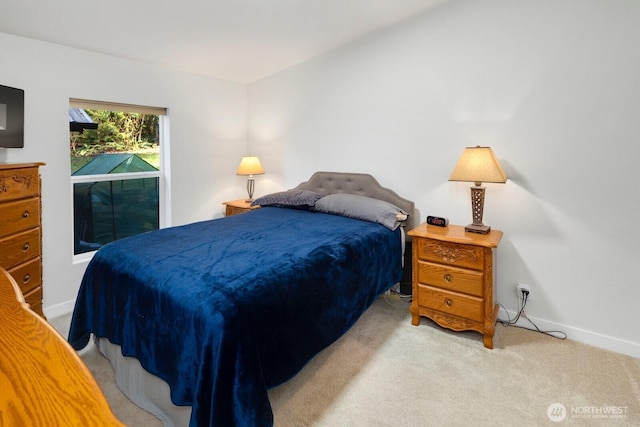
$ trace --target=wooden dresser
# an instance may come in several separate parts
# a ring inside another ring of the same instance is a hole
[[[41,219],[41,186],[39,168],[45,163],[22,163],[18,164],[0,163],[0,266],[6,269],[14,278],[18,284],[27,302],[35,312],[44,318],[42,307],[43,292],[42,281],[42,242]]]
[[[457,331],[466,330],[474,330],[483,334],[484,347],[493,348],[493,339],[498,309],[495,299],[495,253],[503,233],[498,230],[492,230],[487,234],[481,234],[466,232],[463,226],[450,225],[446,227],[428,225],[424,223],[407,233],[412,237],[413,299],[410,309],[413,325],[419,325],[421,315],[432,319],[441,326]]]

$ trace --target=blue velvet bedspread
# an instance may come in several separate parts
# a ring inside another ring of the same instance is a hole
[[[402,256],[399,230],[393,232],[378,224],[333,215],[283,208],[267,207],[244,214],[164,229],[125,239],[104,246],[95,255],[87,269],[79,290],[68,339],[76,350],[85,347],[92,333],[121,346],[124,355],[136,357],[146,370],[162,378],[170,385],[172,400],[176,405],[192,405],[191,426],[270,426],[274,420],[266,390],[291,378],[316,354],[346,332],[379,295],[401,279]]]

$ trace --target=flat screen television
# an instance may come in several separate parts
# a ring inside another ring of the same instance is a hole
[[[0,148],[24,148],[24,90],[0,85]]]

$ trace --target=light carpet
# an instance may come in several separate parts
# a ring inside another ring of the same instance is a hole
[[[475,332],[455,332],[444,329],[427,319],[422,319],[418,327],[411,325],[407,302],[382,296],[342,338],[314,358],[293,379],[269,392],[276,426],[499,426],[533,426],[556,425],[585,426],[640,426],[640,360],[569,340],[560,340],[535,332],[497,324],[493,350],[484,348],[481,335]],[[110,363],[93,348],[81,355],[101,386],[116,416],[128,426],[161,427],[159,420],[133,404],[116,388]],[[70,315],[49,320],[66,338]]]

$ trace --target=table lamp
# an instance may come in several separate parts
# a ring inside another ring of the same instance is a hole
[[[249,202],[253,201],[253,196],[255,184],[253,175],[257,175],[265,173],[263,168],[257,156],[247,156],[243,157],[235,175],[248,176],[247,186],[248,198],[246,201]]]
[[[455,181],[474,182],[475,186],[471,187],[471,199],[473,223],[466,226],[465,231],[483,234],[487,234],[490,230],[490,226],[484,225],[482,222],[485,192],[482,182],[497,183],[505,183],[507,178],[491,148],[478,146],[474,147],[466,147],[449,178],[449,181]]]

